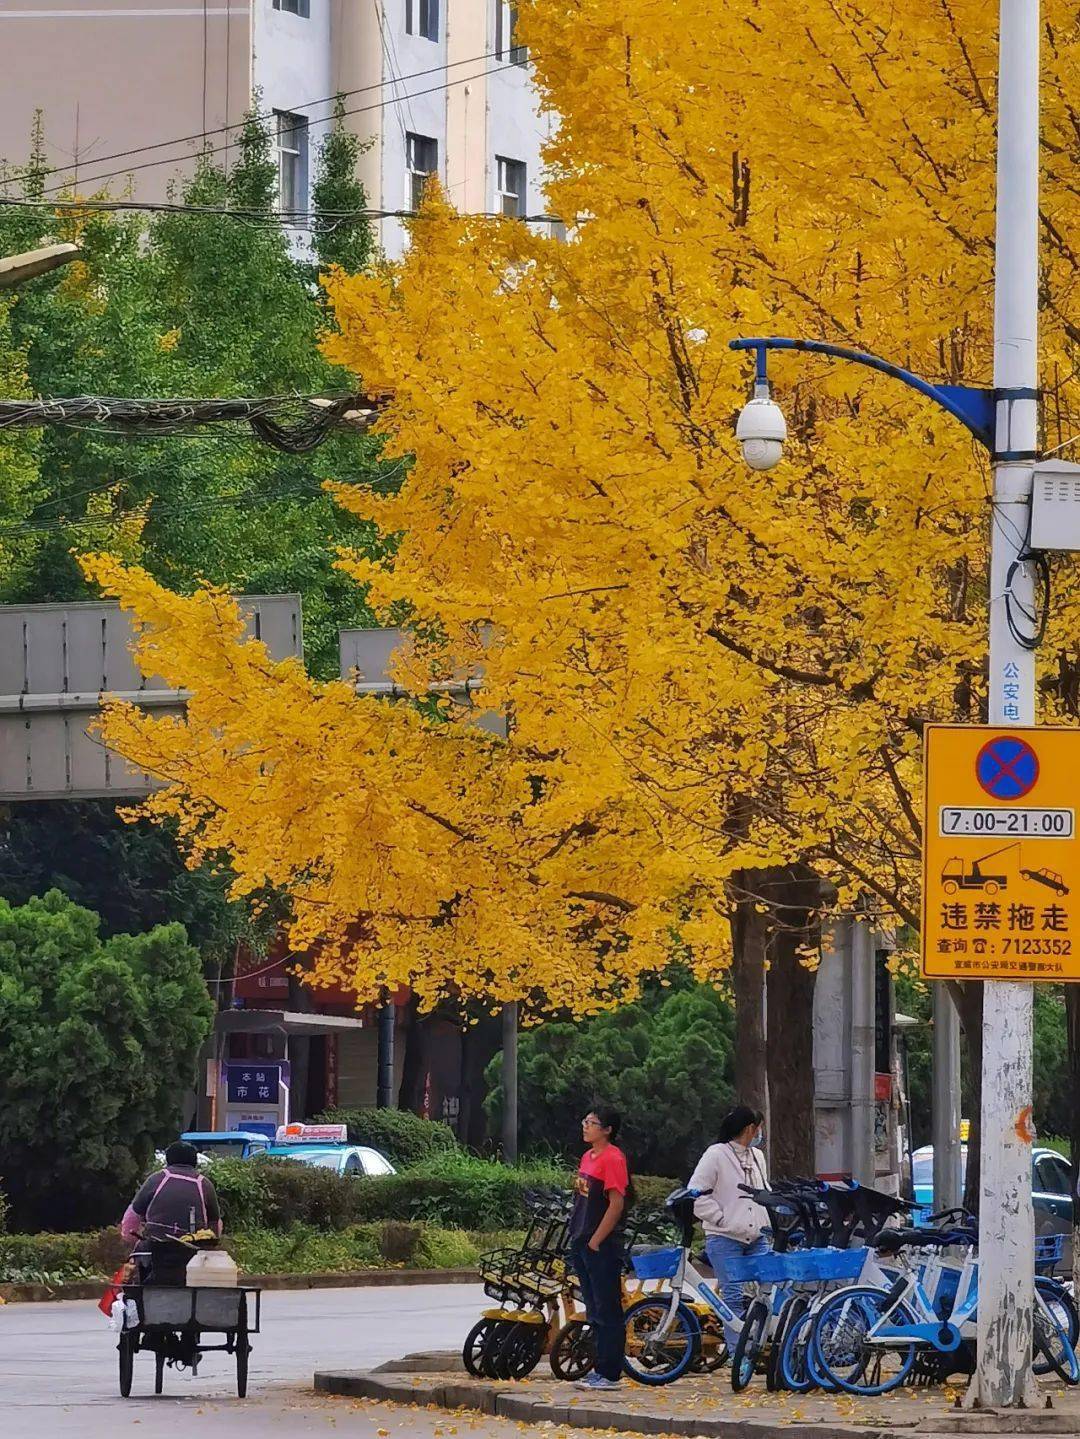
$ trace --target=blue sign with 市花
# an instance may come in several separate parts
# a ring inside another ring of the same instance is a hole
[[[279,1103],[281,1080],[281,1065],[276,1063],[267,1064],[256,1062],[230,1062],[225,1065],[226,1095],[228,1105],[275,1106]]]

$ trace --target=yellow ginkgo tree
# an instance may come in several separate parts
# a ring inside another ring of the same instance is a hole
[[[372,275],[330,277],[334,322],[325,351],[389,398],[382,423],[388,453],[413,457],[406,478],[390,496],[340,481],[339,502],[380,527],[386,557],[340,559],[379,611],[408,614],[414,637],[398,675],[420,695],[434,678],[482,667],[485,705],[507,716],[506,739],[483,733],[452,707],[389,705],[270,662],[220,594],[179,598],[105,557],[90,569],[144,624],[142,663],[194,695],[184,723],[111,710],[108,741],[169,781],[149,809],[176,818],[193,855],[224,856],[242,893],[272,884],[292,895],[297,947],[323,940],[317,971],[360,988],[408,982],[425,998],[472,993],[585,1012],[634,992],[641,976],[678,958],[710,977],[730,963],[732,908],[772,905],[770,934],[794,954],[823,910],[865,902],[907,923],[917,916],[918,750],[927,719],[978,718],[983,710],[988,476],[984,458],[952,422],[883,376],[799,357],[773,363],[794,433],[786,463],[764,475],[741,466],[732,429],[750,377],[727,343],[734,335],[788,333],[858,345],[950,382],[986,383],[990,367],[995,37],[985,6],[966,0],[872,11],[846,0],[704,0],[689,14],[683,0],[530,0],[520,11],[540,98],[561,120],[549,153],[548,208],[571,227],[568,242],[516,222],[455,215],[432,186],[405,259]],[[1049,426],[1066,439],[1075,413],[1075,294],[1078,22],[1075,8],[1050,0],[1047,16],[1043,291]],[[1079,594],[1072,571],[1061,569],[1044,691],[1051,709],[1075,693]]]

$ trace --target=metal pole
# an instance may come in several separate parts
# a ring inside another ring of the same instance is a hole
[[[850,1098],[851,1170],[853,1178],[860,1184],[872,1187],[876,1181],[875,1140],[875,955],[871,925],[857,914],[850,923],[851,1024],[850,1049]]]
[[[512,1002],[504,1005],[502,1012],[502,1076],[503,1096],[502,1141],[503,1158],[506,1163],[516,1163],[518,1156],[518,1003]]]
[[[1039,0],[1001,0],[995,290],[994,388],[1026,391],[1025,396],[997,400],[990,589],[989,722],[995,725],[1035,723],[1035,666],[1033,653],[1018,643],[1007,620],[1005,595],[1011,584],[1014,612],[1034,612],[1034,578],[1028,565],[1010,572],[1027,534],[1032,474],[1029,460],[1037,448],[1038,188],[1039,164]],[[1035,1395],[1031,1373],[1034,1236],[1031,1194],[1031,1137],[1033,988],[1030,983],[988,982],[984,987],[978,1336],[978,1367],[969,1394],[972,1405],[1018,1408]]]
[[[378,1043],[377,1108],[395,1108],[394,1081],[395,1059],[394,1055],[395,1039],[395,1006],[392,999],[388,999],[378,1010]]]
[[[960,1028],[958,1011],[946,984],[940,981],[931,985],[933,1011],[932,1058],[933,1207],[938,1210],[959,1206],[962,1195],[963,1178],[961,1170],[960,1121]]]

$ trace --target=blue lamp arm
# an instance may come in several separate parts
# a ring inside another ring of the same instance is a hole
[[[859,364],[890,376],[930,399],[963,424],[980,443],[993,453],[996,402],[1000,398],[1032,398],[1029,392],[1012,391],[1000,395],[996,390],[954,385],[936,385],[901,367],[870,353],[821,341],[776,337],[749,337],[732,340],[729,346],[734,351],[753,350],[756,354],[756,378],[759,384],[767,382],[767,351],[772,350],[790,350],[821,354]]]

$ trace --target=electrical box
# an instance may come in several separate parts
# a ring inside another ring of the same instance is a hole
[[[1035,550],[1080,551],[1080,465],[1051,458],[1034,464],[1031,510],[1030,547]]]

